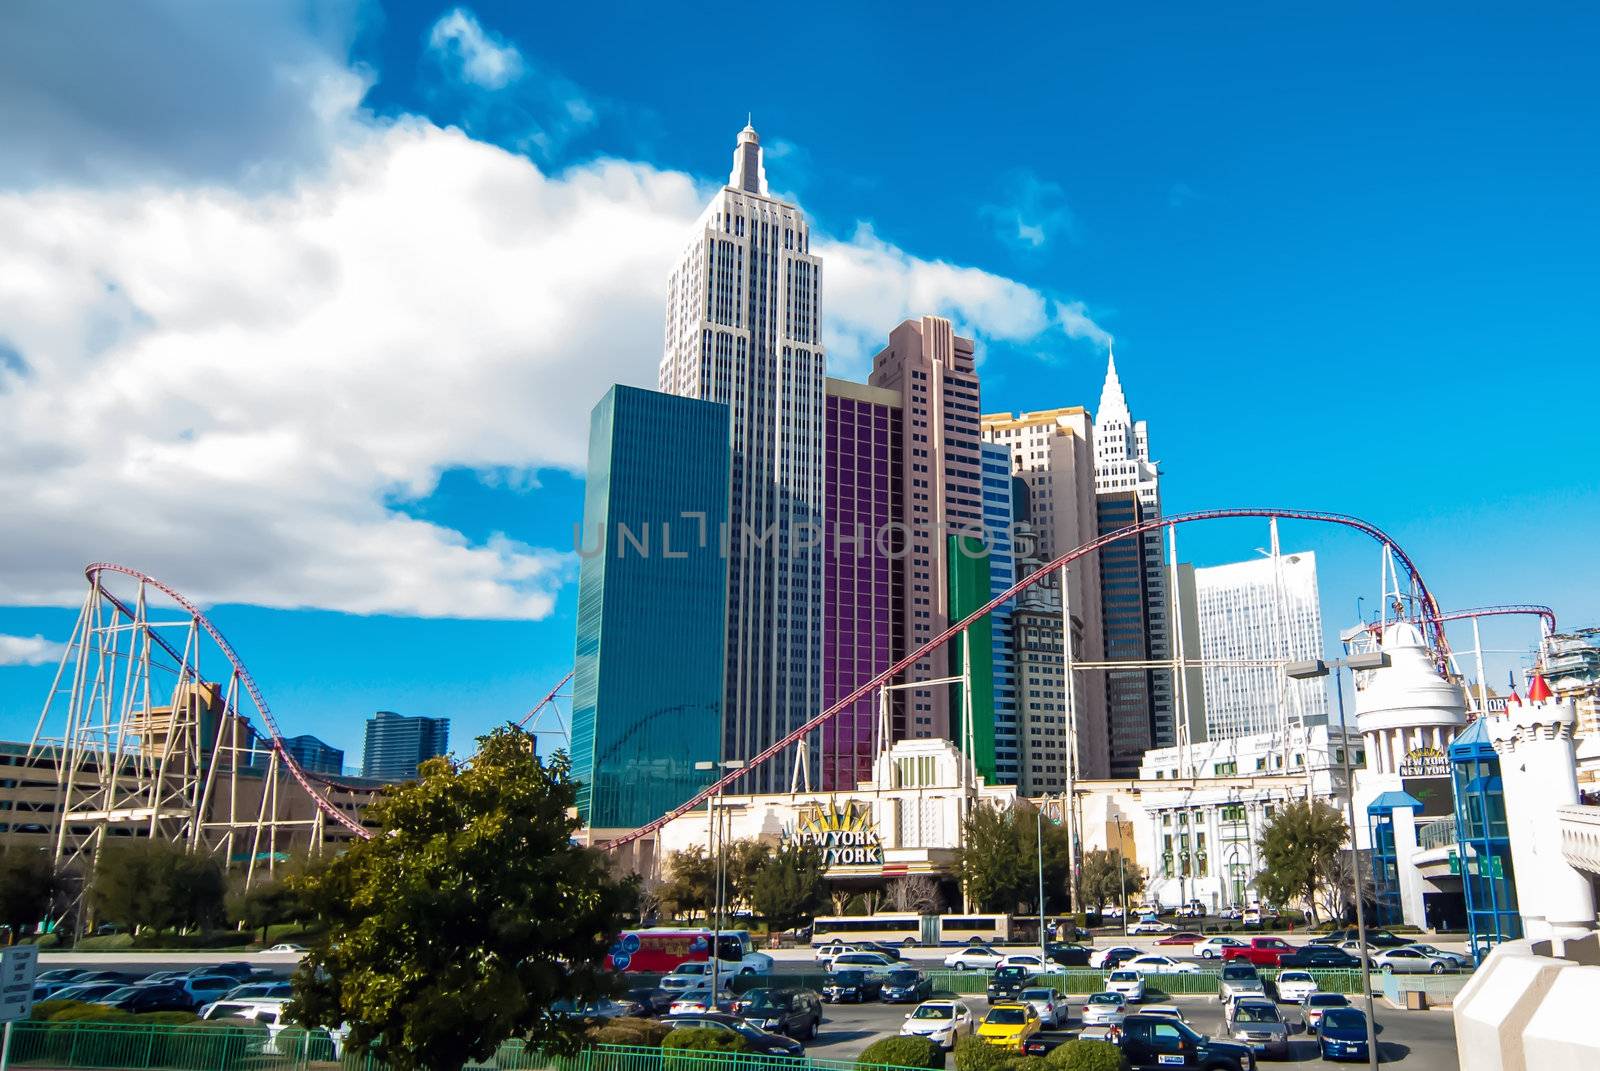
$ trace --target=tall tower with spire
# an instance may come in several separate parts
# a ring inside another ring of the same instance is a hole
[[[809,226],[799,208],[769,195],[759,134],[749,123],[738,133],[729,181],[711,200],[670,278],[659,386],[664,392],[728,405],[731,465],[727,547],[728,588],[723,753],[705,759],[747,760],[822,710],[821,638],[823,634],[824,404],[825,358],[820,333],[821,260],[809,251]],[[793,755],[753,771],[743,787],[757,792],[787,789]]]
[[[1172,616],[1167,597],[1171,586],[1163,553],[1163,534],[1158,530],[1110,545],[1102,551],[1102,610],[1106,631],[1106,657],[1113,660],[1150,661],[1172,657]],[[1109,351],[1107,373],[1094,423],[1095,472],[1098,530],[1102,535],[1161,515],[1159,468],[1150,458],[1147,422],[1134,420],[1118,375],[1113,352]],[[1144,750],[1176,745],[1176,689],[1171,673],[1145,669],[1108,672],[1106,682],[1112,776],[1136,776]]]

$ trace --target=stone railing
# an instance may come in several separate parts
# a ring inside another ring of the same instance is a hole
[[[1572,866],[1590,874],[1600,875],[1600,806],[1590,805],[1569,805],[1557,809],[1563,858]]]

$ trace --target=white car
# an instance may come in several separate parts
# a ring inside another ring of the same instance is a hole
[[[1083,1006],[1082,1017],[1084,1027],[1120,1026],[1125,1018],[1127,1003],[1127,999],[1121,992],[1105,991],[1090,995]]]
[[[1244,947],[1244,942],[1234,938],[1225,936],[1213,936],[1202,941],[1192,947],[1193,954],[1205,959],[1221,959],[1228,948]]]
[[[1047,987],[1031,987],[1021,990],[1016,999],[1021,1002],[1030,1004],[1038,1015],[1044,1028],[1051,1029],[1056,1028],[1064,1024],[1068,1017],[1068,1005],[1066,997],[1055,990]]]
[[[907,1015],[900,1031],[900,1035],[925,1037],[947,1050],[953,1050],[959,1038],[973,1034],[977,1019],[970,1007],[961,1000],[932,1000],[924,1002]]]
[[[1128,928],[1127,934],[1134,935],[1161,934],[1175,932],[1177,928],[1174,924],[1164,922],[1147,920],[1134,923]]]
[[[713,996],[709,981],[689,989],[680,991],[670,1005],[669,1014],[696,1014],[720,1011],[719,1005],[726,1005],[734,999],[734,994],[725,988]]]
[[[898,965],[898,962],[881,953],[871,952],[847,952],[835,956],[829,963],[828,969],[829,973],[850,969],[856,969],[870,971],[883,971]]]
[[[1196,964],[1176,960],[1169,956],[1158,954],[1144,954],[1122,963],[1122,969],[1133,970],[1143,974],[1149,973],[1166,974],[1192,974],[1200,972]]]
[[[816,947],[814,951],[814,961],[825,964],[838,955],[847,952],[863,951],[861,946],[836,940],[830,940]]]
[[[1276,982],[1279,1001],[1302,1004],[1306,997],[1318,991],[1319,987],[1313,975],[1306,971],[1298,970],[1283,970],[1277,977]]]
[[[958,970],[979,970],[992,971],[1007,957],[1003,954],[985,946],[967,946],[946,956],[943,962],[946,968]]]
[[[677,965],[670,973],[660,979],[659,987],[669,991],[678,992],[703,984],[709,984],[711,965],[708,961],[688,961]]]
[[[302,954],[306,952],[306,948],[297,944],[289,943],[281,943],[261,950],[258,954]]]
[[[1057,974],[1066,973],[1066,967],[1051,960],[1042,958],[1036,954],[1014,954],[1003,957],[997,967],[1020,967],[1034,974]]]
[[[1176,1005],[1164,1004],[1144,1005],[1140,1010],[1140,1014],[1145,1015],[1159,1016],[1177,1021],[1187,1025],[1188,1021]]]
[[[1119,969],[1111,972],[1107,977],[1105,990],[1123,995],[1126,1002],[1135,1003],[1143,1000],[1145,989],[1144,976],[1135,970]]]

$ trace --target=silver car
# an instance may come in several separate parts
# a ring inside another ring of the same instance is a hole
[[[1242,998],[1232,1002],[1228,1007],[1225,1019],[1227,1028],[1232,1039],[1270,1058],[1287,1058],[1289,1050],[1289,1027],[1280,1014],[1276,1004],[1269,1000]]]
[[[1228,963],[1223,966],[1219,977],[1218,1000],[1228,1003],[1242,996],[1265,996],[1264,985],[1255,967],[1246,963]]]
[[[1030,987],[1022,990],[1017,999],[1033,1006],[1045,1028],[1050,1029],[1058,1027],[1067,1019],[1067,1005],[1065,996],[1050,987]]]
[[[1445,951],[1424,943],[1414,943],[1405,947],[1417,950],[1430,957],[1445,961],[1453,969],[1466,969],[1471,966],[1472,960],[1470,956],[1464,953],[1457,953]]]
[[[1101,992],[1090,995],[1083,1006],[1082,1019],[1084,1027],[1101,1026],[1120,1026],[1123,1022],[1126,1014],[1127,1000],[1121,993],[1109,992]]]
[[[1423,973],[1442,974],[1453,968],[1454,964],[1441,957],[1428,955],[1415,946],[1406,946],[1387,950],[1378,953],[1372,957],[1372,966],[1376,969],[1392,973]]]

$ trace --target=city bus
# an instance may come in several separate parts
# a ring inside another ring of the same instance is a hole
[[[905,946],[1007,943],[1013,939],[1013,922],[1006,914],[957,914],[923,915],[911,913],[897,913],[866,916],[836,916],[815,918],[812,928],[811,943],[814,947],[834,941],[857,942],[880,942]]]
[[[627,930],[618,935],[607,956],[607,968],[630,973],[668,973],[683,962],[708,962],[714,934],[712,930],[704,927],[658,927]],[[757,950],[746,930],[723,930],[717,936],[721,969],[730,974],[769,973],[772,965],[772,958]]]

